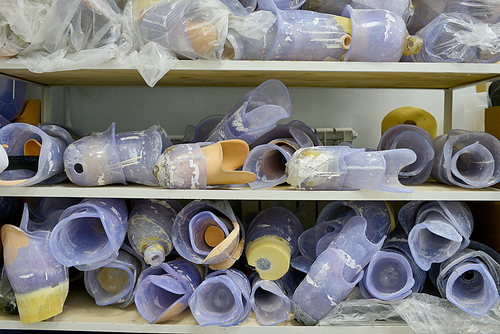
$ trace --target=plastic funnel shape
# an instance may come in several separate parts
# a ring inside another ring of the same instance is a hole
[[[338,235],[331,243],[325,251],[320,254],[312,265],[309,272],[294,293],[292,311],[295,315],[297,320],[306,324],[313,324],[328,314],[339,302],[343,300],[352,289],[361,279],[363,275],[363,269],[382,246],[385,236],[377,243],[370,242],[366,236],[367,221],[363,217],[355,216],[350,219]]]
[[[238,168],[242,166],[249,151],[248,145],[245,141],[238,139],[232,139],[211,144],[205,143],[181,144],[175,145],[164,151],[159,157],[153,170],[153,173],[158,180],[160,185],[167,188],[182,188],[186,189],[201,188],[208,188],[213,186],[229,184],[244,184],[255,181],[256,177],[255,174],[247,171],[237,171]]]
[[[391,300],[402,299],[408,296],[412,292],[412,288],[415,282],[413,275],[412,269],[408,260],[404,255],[393,251],[385,251],[381,250],[375,254],[368,265],[362,280],[360,282],[360,288],[362,295],[366,298],[377,298],[383,300]]]
[[[93,270],[109,263],[118,256],[118,252],[125,238],[127,227],[127,208],[123,199],[96,199],[85,199],[80,203],[67,208],[60,216],[60,220],[50,235],[50,248],[55,258],[62,264],[68,267],[74,266],[81,271]]]
[[[158,266],[164,261],[166,256],[172,251],[173,247],[171,238],[172,228],[177,212],[167,200],[158,200],[150,199],[137,202],[134,206],[129,216],[127,231],[127,235],[133,249],[144,258],[145,262],[152,266]]]
[[[347,166],[345,161],[346,157],[363,151],[363,149],[354,149],[344,146],[323,146],[319,147],[303,148],[296,151],[286,165],[287,182],[297,189],[312,190],[341,190],[347,176]]]
[[[245,242],[245,232],[242,224],[233,212],[231,207],[228,201],[196,200],[186,205],[178,214],[174,222],[172,229],[172,239],[174,247],[181,256],[194,263],[207,265],[214,270],[220,270],[230,268],[234,263],[242,254]],[[193,247],[193,244],[198,245],[198,250]],[[198,240],[191,240],[194,236]],[[203,247],[204,248],[200,253],[199,249]],[[227,229],[228,234],[226,235],[225,229]],[[194,218],[195,222],[191,222]]]
[[[125,176],[120,162],[120,158],[116,143],[115,134],[115,123],[112,123],[108,130],[104,132],[94,134],[80,139],[69,145],[64,153],[64,167],[70,181],[78,185],[85,186],[98,186],[117,183],[126,184]]]
[[[252,189],[262,189],[272,187],[286,182],[286,164],[291,158],[295,150],[295,149],[288,145],[265,144],[257,146],[250,151],[245,160],[242,170],[254,173],[257,179],[249,184]]]
[[[271,281],[261,279],[257,273],[254,273],[250,278],[252,290],[251,289],[250,300],[251,306],[254,311],[258,323],[262,326],[272,326],[284,322],[288,318],[290,310],[291,304],[290,300],[285,293],[281,280]]]
[[[149,267],[142,272],[138,280],[135,295],[135,304],[140,314],[150,323],[162,323],[167,321],[178,315],[188,307],[188,301],[195,290],[200,284],[202,280],[201,270],[199,266],[182,259],[162,263],[157,267]]]
[[[438,181],[467,188],[478,188],[487,187],[500,182],[500,141],[489,133],[461,130],[451,130],[448,134],[439,136],[434,139],[434,147],[436,155],[431,175]]]
[[[0,79],[0,116],[4,117],[8,121],[12,121],[21,113],[23,106],[25,98],[26,89],[27,83],[20,81],[11,79],[3,75]]]
[[[288,272],[290,264],[290,259],[296,256],[299,251],[297,241],[303,230],[303,228],[298,218],[290,211],[283,207],[271,207],[260,212],[254,219],[247,230],[246,246],[245,251],[248,264],[256,269],[262,279],[269,280],[275,280],[280,278]]]
[[[404,256],[410,265],[413,276],[415,282],[411,290],[417,293],[422,292],[423,290],[427,275],[427,272],[420,268],[416,263],[412,255],[408,242],[408,236],[399,224],[388,236],[381,250],[387,251],[391,251],[396,252]]]
[[[400,172],[398,177],[400,182],[404,185],[418,185],[424,183],[428,178],[432,170],[434,157],[433,139],[429,133],[424,129],[415,125],[401,124],[390,128],[385,132],[381,138],[377,150],[384,150],[405,148],[413,150],[417,157],[415,162],[403,168]]]
[[[343,61],[394,62],[398,62],[403,55],[407,34],[406,25],[402,18],[390,11],[381,9],[354,9],[350,6],[346,6],[352,23],[352,41]]]
[[[242,97],[238,103],[230,110],[224,118],[212,131],[207,140],[209,142],[216,142],[229,139],[240,139],[245,141],[249,145],[261,136],[274,128],[279,120],[290,117],[291,111],[291,102],[288,90],[281,81],[274,79],[266,81]]]
[[[0,147],[2,164],[5,169],[0,171],[0,186],[28,186],[41,183],[59,175],[63,175],[58,181],[65,179],[64,173],[63,154],[68,144],[63,138],[49,135],[40,128],[26,123],[12,123],[0,128]],[[7,161],[4,160],[7,155]]]
[[[33,323],[47,319],[61,313],[69,290],[68,269],[57,261],[52,254],[49,247],[49,233],[45,231],[28,232],[26,229],[29,218],[27,205],[25,203],[20,228],[10,225],[3,225],[1,232],[5,270],[16,296],[17,306],[22,324]]]
[[[141,262],[134,256],[123,249],[119,249],[119,256],[109,263],[100,268],[84,272],[84,279],[86,290],[95,300],[96,304],[100,306],[111,305],[122,308],[129,306],[134,300],[134,290],[136,282],[142,270]]]
[[[259,0],[259,8],[270,11],[276,14],[277,18],[276,24],[278,28],[276,38],[265,60],[308,60],[312,61],[335,60],[341,60],[346,53],[348,46],[344,40],[345,39],[351,40],[348,33],[350,21],[339,17],[322,13],[304,10],[282,10],[277,8],[275,2],[271,0]]]
[[[417,157],[416,153],[412,150],[408,149],[392,149],[394,150],[360,152],[355,154],[344,157],[347,171],[343,186],[355,189],[361,189],[392,192],[401,192],[408,193],[413,192],[413,189],[402,185],[399,180],[399,174],[404,167],[412,164],[416,161]]]
[[[220,59],[224,43],[230,11],[222,2],[213,0],[183,0],[179,1],[162,1],[138,11],[138,24],[143,40],[155,42],[174,52],[183,58],[194,59],[202,58],[209,59]]]
[[[195,291],[189,300],[189,306],[193,315],[200,326],[217,325],[224,327],[234,326],[244,321],[249,315],[251,310],[250,297],[251,289],[250,284],[246,276],[238,270],[232,269],[215,271],[208,275]]]
[[[467,247],[473,228],[473,218],[469,209],[464,203],[458,202],[430,202],[422,206],[416,215],[415,224],[409,233],[408,240],[411,252],[418,266],[424,270],[429,270],[432,263],[439,263],[444,261],[460,249]]]
[[[441,295],[466,312],[479,316],[484,314],[494,307],[499,298],[499,293],[498,288],[500,281],[500,265],[487,253],[467,248],[456,253],[446,261],[438,265],[434,265],[429,273],[432,280],[438,289]]]

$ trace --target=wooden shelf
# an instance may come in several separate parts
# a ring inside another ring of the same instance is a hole
[[[331,87],[354,88],[419,88],[442,89],[455,88],[500,78],[500,64],[408,63],[319,62],[279,61],[234,61],[180,60],[157,84],[157,86],[249,86],[254,87],[269,79],[279,79],[288,87]],[[91,68],[69,71],[63,71],[44,73],[32,73],[16,59],[0,61],[0,73],[13,77],[48,86],[146,86],[145,82],[136,69],[127,69],[111,61]]]

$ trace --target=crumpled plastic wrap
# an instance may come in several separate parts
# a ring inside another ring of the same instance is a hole
[[[402,300],[392,301],[383,301],[376,299],[360,299],[346,300],[338,304],[328,315],[318,322],[318,326],[333,325],[345,325],[351,323],[369,322],[367,324],[380,320],[390,321],[391,322],[404,320],[413,331],[418,334],[424,334],[437,333],[441,334],[470,333],[497,333],[500,326],[500,303],[496,304],[494,308],[482,316],[474,316],[460,309],[445,299],[422,293],[414,293]]]

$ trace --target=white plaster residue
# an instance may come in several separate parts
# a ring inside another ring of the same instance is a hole
[[[240,111],[245,107],[246,107],[246,103],[245,102],[231,117],[231,126],[235,128],[237,132],[246,132],[251,131],[244,125],[243,120],[243,112]]]
[[[122,141],[129,140],[140,139],[140,137],[138,136],[129,136],[127,137],[123,137],[119,139]]]
[[[200,175],[199,167],[198,165],[194,160],[190,159],[189,162],[189,166],[192,170],[191,181],[191,188],[198,188],[200,183],[200,179],[199,181]]]
[[[101,185],[105,185],[106,184],[105,180],[105,176],[103,175],[99,176],[99,177],[97,181],[99,186],[100,185],[101,187]]]
[[[332,307],[335,307],[337,304],[337,302],[335,302],[334,298],[330,296],[328,294],[326,295],[330,302]]]
[[[317,288],[319,288],[319,285],[311,279],[309,275],[306,275],[306,282],[311,285]]]
[[[19,278],[26,279],[31,277],[35,275],[32,273],[28,274],[19,276]]]
[[[353,269],[362,269],[360,265],[356,263],[355,259],[354,259],[347,253],[343,250],[338,248],[337,249],[344,257],[344,259],[345,265]]]

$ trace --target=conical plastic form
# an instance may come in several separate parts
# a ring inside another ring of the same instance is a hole
[[[6,76],[2,76],[0,79],[0,116],[4,117],[7,121],[12,121],[21,113],[24,103],[27,84],[24,81],[14,80]]]
[[[40,183],[56,176],[63,174],[64,170],[63,161],[63,154],[69,144],[61,138],[49,135],[40,128],[26,123],[12,123],[0,128],[0,139],[2,162],[4,169],[0,169],[0,186],[28,186]],[[9,157],[20,156],[33,156],[38,156],[38,161],[36,171],[25,169],[21,169],[5,170],[9,165],[14,163],[8,161]],[[26,152],[25,146],[30,142],[36,142],[41,144],[37,151],[33,153]],[[64,174],[63,176],[59,181],[65,179]],[[7,156],[7,161],[4,160]]]
[[[173,223],[177,214],[175,210],[168,201],[162,200],[141,200],[134,205],[129,217],[127,231],[127,235],[132,247],[138,254],[142,255],[147,263],[153,266],[157,266],[164,261],[165,257],[172,251],[173,247],[171,236]]]
[[[256,274],[252,281],[252,290],[250,296],[251,307],[255,313],[257,321],[261,326],[272,326],[283,322],[288,318],[291,305],[290,299],[285,294],[281,286],[281,281],[269,281],[261,279]]]
[[[373,297],[383,300],[392,300],[405,298],[412,292],[412,288],[415,282],[413,275],[412,269],[409,262],[405,256],[396,252],[390,251],[379,251],[371,260],[367,267],[363,279],[360,283],[361,292],[365,298],[369,298]]]
[[[401,17],[391,11],[382,9],[354,9],[350,6],[346,6],[352,23],[352,41],[343,61],[398,62],[403,55],[405,41],[407,36],[407,32],[405,23]]]
[[[125,238],[127,227],[127,209],[125,203],[122,199],[109,199],[85,199],[79,204],[71,206],[61,214],[60,221],[53,230],[50,236],[50,249],[57,260],[68,267],[74,266],[81,271],[96,269],[110,262],[118,256],[118,251]]]
[[[249,184],[252,189],[262,189],[281,184],[286,182],[286,164],[291,158],[295,150],[289,146],[284,145],[280,146],[273,144],[266,144],[264,145],[260,145],[252,149],[249,154],[248,154],[243,166],[243,170],[255,173],[257,177],[256,181],[252,182]]]
[[[289,94],[285,85],[278,80],[272,79],[266,81],[242,97],[238,103],[229,111],[225,117],[212,131],[207,140],[209,142],[217,142],[222,140],[235,139],[241,139],[248,143],[249,145],[262,135],[274,128],[279,120],[290,117],[291,111],[291,103]]]
[[[125,176],[120,162],[120,158],[115,139],[115,125],[113,122],[107,131],[91,135],[78,140],[68,146],[64,153],[64,168],[70,180],[77,185],[86,186],[98,186],[117,183],[126,184]]]
[[[195,291],[189,300],[189,306],[193,315],[200,326],[217,325],[225,327],[237,325],[245,320],[250,313],[251,308],[250,301],[250,295],[251,289],[249,281],[240,271],[233,269],[217,271],[210,274]]]
[[[62,312],[64,303],[69,290],[68,269],[57,261],[51,253],[49,245],[48,231],[26,232],[29,216],[28,209],[25,203],[20,228],[10,225],[4,225],[1,230],[5,270],[16,296],[16,300],[21,322],[25,324],[41,321],[54,316]]]
[[[199,264],[208,264],[213,270],[218,270],[223,267],[228,268],[242,255],[245,239],[244,228],[239,220],[234,214],[228,201],[199,200],[195,200],[186,205],[178,214],[174,222],[172,229],[172,239],[174,247],[181,256],[190,261]],[[210,212],[223,221],[227,220],[231,223],[232,227],[229,234],[219,244],[212,248],[208,255],[200,254],[192,247],[190,230],[189,226],[192,219],[201,212]]]
[[[150,267],[144,270],[139,277],[135,294],[135,304],[140,314],[150,323],[160,323],[165,322],[178,315],[188,306],[188,301],[193,292],[202,281],[200,270],[196,265],[185,260],[181,259],[163,263],[157,267]]]
[[[133,256],[122,250],[120,250],[117,258],[100,268],[89,271],[85,271],[84,276],[85,287],[88,293],[94,298],[97,305],[101,306],[108,305],[112,305],[123,308],[131,304],[134,299],[134,291],[135,283],[141,271],[141,266],[138,260]]]
[[[415,162],[403,168],[399,174],[399,179],[402,184],[407,185],[417,185],[426,181],[430,175],[432,169],[434,156],[433,141],[431,136],[427,131],[420,127],[407,124],[401,124],[390,128],[385,132],[381,138],[377,150],[383,150],[405,148],[413,150],[416,154],[417,158]]]

